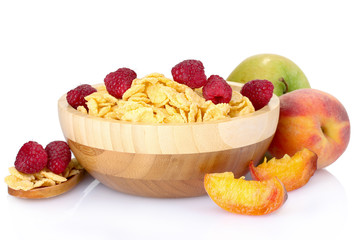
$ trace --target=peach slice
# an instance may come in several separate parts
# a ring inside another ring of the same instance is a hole
[[[251,175],[254,180],[265,180],[276,176],[284,185],[287,191],[291,191],[299,188],[305,185],[313,175],[317,168],[317,154],[305,148],[300,151],[296,152],[291,158],[289,155],[285,154],[283,158],[279,159],[273,158],[269,161],[263,160],[265,161],[256,167],[255,167],[252,161],[250,162],[249,167]]]
[[[246,215],[262,215],[270,213],[281,207],[287,198],[287,193],[281,181],[274,177],[264,181],[248,181],[243,178],[235,179],[233,172],[226,172],[222,173],[205,174],[204,182],[205,190],[214,202],[223,209],[233,213],[236,213]]]

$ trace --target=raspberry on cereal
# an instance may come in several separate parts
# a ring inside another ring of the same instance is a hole
[[[231,99],[232,95],[232,89],[225,80],[221,77],[217,75],[211,75],[208,79],[206,85],[202,88],[202,92],[205,99],[207,100],[211,100],[214,104],[223,103],[229,103]]]
[[[68,92],[66,98],[69,105],[76,109],[80,106],[84,106],[87,109],[85,97],[91,94],[92,93],[97,91],[95,88],[88,84],[83,84],[73,89]]]
[[[188,86],[193,89],[202,87],[206,84],[207,78],[204,71],[204,67],[202,62],[198,60],[184,60],[173,67],[171,71],[174,81]]]
[[[256,111],[262,108],[269,103],[269,102],[273,95],[273,90],[274,88],[273,83],[267,80],[253,80],[248,82],[242,87],[242,88],[240,93],[244,96],[249,98],[249,99],[252,103]]]
[[[120,68],[114,72],[108,73],[104,80],[104,81],[106,88],[109,94],[119,99],[121,99],[123,95],[131,86],[132,82],[137,76],[137,74],[132,70],[128,68]]]
[[[26,143],[20,148],[20,149],[16,157],[16,159],[14,164],[16,169],[20,172],[30,174],[36,173],[40,171],[46,167],[48,161],[48,157],[46,152],[45,150],[41,145],[34,141],[30,141]]]
[[[54,141],[50,143],[46,146],[45,150],[48,156],[48,161],[47,165],[48,169],[52,171],[53,173],[58,174],[62,173],[66,168],[71,160],[71,152],[69,147],[67,143],[63,141]]]

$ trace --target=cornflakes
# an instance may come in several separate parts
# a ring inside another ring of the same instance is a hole
[[[88,113],[85,107],[83,106],[78,106],[77,110],[85,114],[87,114]]]
[[[11,188],[15,190],[22,190],[27,191],[36,188],[56,185],[66,181],[70,177],[80,173],[83,168],[82,167],[75,158],[73,158],[63,173],[58,175],[54,173],[47,169],[45,169],[37,173],[31,174],[27,174],[17,171],[15,167],[9,167],[10,176],[5,177],[5,181],[7,185]]]
[[[209,121],[214,120],[212,121],[223,119],[227,117],[231,107],[230,106],[230,105],[225,103],[222,103],[218,104],[210,104],[205,113],[203,117],[203,121]]]
[[[124,100],[128,100],[131,96],[135,94],[144,92],[144,91],[146,87],[144,84],[137,84],[132,86],[123,94],[122,99]]]
[[[67,181],[67,179],[66,178],[56,174],[50,171],[43,170],[39,173],[42,174],[45,178],[50,179],[58,183]]]
[[[152,108],[144,107],[139,107],[139,108],[129,111],[125,113],[124,114],[121,119],[123,120],[135,122],[143,122],[152,123],[156,122],[155,115]]]
[[[55,186],[56,184],[57,183],[53,180],[48,178],[43,178],[34,182],[33,188],[44,187],[51,186]]]
[[[186,88],[185,91],[186,98],[192,103],[196,103],[198,107],[200,107],[205,103],[205,99],[202,97],[195,91],[190,88]]]
[[[202,89],[192,89],[171,79],[167,78],[162,74],[158,73],[153,73],[142,78],[138,78],[132,81],[131,87],[123,94],[122,99],[118,99],[110,95],[104,86],[98,86],[96,92],[85,97],[87,108],[81,106],[76,109],[83,113],[98,117],[136,122],[157,123],[187,123],[213,121],[233,117],[241,116],[255,111],[249,99],[243,96],[238,91],[233,91],[231,101],[227,104],[215,104],[211,101],[206,101],[202,95]]]
[[[198,104],[193,102],[190,106],[190,110],[189,110],[187,119],[189,123],[194,122],[196,122],[196,117],[198,113]]]
[[[232,97],[233,103],[229,105],[231,105],[231,109],[229,115],[232,117],[236,117],[248,114],[249,113],[251,113],[255,111],[254,107],[250,101],[247,97],[241,96],[236,102],[235,98],[233,101],[233,95]]]
[[[173,115],[177,113],[177,112],[176,108],[173,107],[168,104],[167,105],[166,103],[165,108],[169,115]]]
[[[20,179],[13,175],[8,175],[10,176],[5,177],[5,181],[10,188],[17,190],[22,190],[26,191],[31,189],[34,187],[34,183],[32,181]]]
[[[148,87],[146,89],[147,96],[151,101],[153,104],[157,104],[160,106],[165,105],[166,101],[168,98],[166,94],[164,93],[162,84],[157,84],[155,85],[148,85]]]
[[[164,119],[164,123],[184,123],[184,119],[182,118],[181,114],[175,113],[177,114],[171,115],[168,117]]]
[[[27,174],[20,172],[14,167],[10,167],[9,170],[10,174],[18,178],[19,179],[24,180],[31,181],[35,179],[35,178],[36,177],[31,174]]]

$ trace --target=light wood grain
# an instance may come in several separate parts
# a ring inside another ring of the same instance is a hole
[[[8,193],[13,196],[21,198],[32,199],[37,199],[54,197],[64,193],[70,190],[78,184],[82,179],[85,173],[86,172],[82,169],[80,173],[73,176],[65,182],[59,184],[54,186],[36,188],[31,190],[26,191],[22,190],[16,190],[9,187],[8,188]]]
[[[104,184],[116,190],[137,195],[159,197],[187,197],[205,194],[202,183],[204,174],[212,172],[232,171],[238,176],[245,174],[250,160],[258,161],[266,151],[276,130],[279,114],[279,98],[274,95],[269,104],[260,110],[246,116],[205,123],[173,124],[148,124],[104,119],[87,115],[77,111],[68,105],[64,95],[58,100],[58,108],[59,118],[63,133],[67,140],[76,158],[89,173]],[[233,88],[238,90],[243,85],[236,83],[229,83]]]
[[[268,138],[274,134],[278,120],[279,110],[279,100],[275,95],[267,106],[256,112],[245,116],[204,123],[174,124],[149,124],[112,120],[89,116],[74,109],[67,104],[66,95],[63,95],[58,102],[58,108],[59,118],[63,133],[67,138],[84,145],[96,148],[121,152],[156,154],[182,154],[221,151],[250,145]],[[240,84],[235,83],[231,83],[235,89],[240,88]]]
[[[230,171],[234,173],[237,178],[246,174],[248,170],[248,164],[252,159],[256,165],[267,150],[272,138],[271,137],[258,143],[243,147],[229,150],[215,152],[188,154],[135,154],[118,152],[93,148],[72,141],[68,138],[68,143],[74,154],[84,168],[94,177],[107,186],[118,191],[140,196],[153,197],[188,197],[204,195],[203,178],[206,173],[210,173]]]

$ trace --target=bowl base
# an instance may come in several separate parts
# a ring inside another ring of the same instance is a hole
[[[69,145],[73,153],[81,165],[95,178],[105,185],[113,189],[121,192],[145,197],[168,198],[194,197],[206,194],[204,187],[204,174],[209,173],[225,172],[228,171],[233,172],[236,178],[243,176],[248,172],[248,165],[251,160],[258,164],[267,150],[272,140],[272,136],[257,143],[235,149],[214,152],[187,154],[149,154],[127,153],[105,150],[86,146],[67,139]]]
[[[104,175],[94,171],[91,171],[91,175],[102,183],[106,186],[114,190],[124,193],[132,195],[144,197],[163,198],[181,198],[202,196],[206,194],[203,184],[203,180],[148,180],[130,179],[119,177]]]

